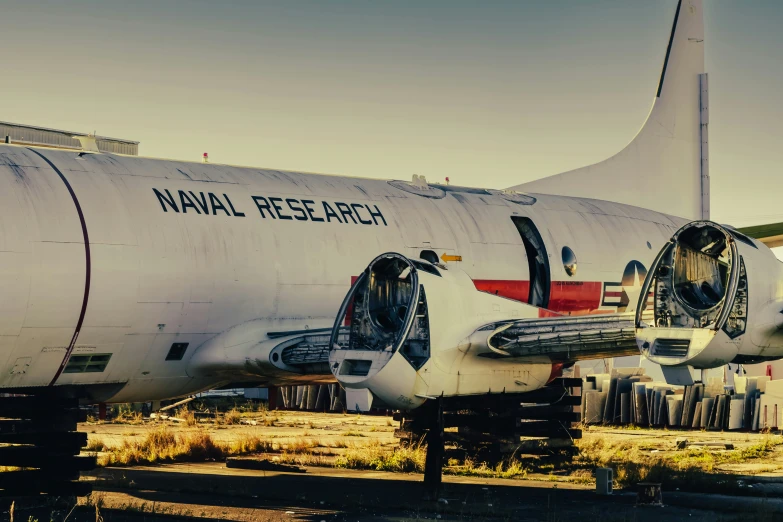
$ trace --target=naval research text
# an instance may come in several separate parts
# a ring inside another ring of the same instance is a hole
[[[253,203],[263,219],[321,222],[332,222],[382,226],[388,225],[378,205],[360,203],[330,202],[319,200],[300,199],[271,196],[250,196]],[[164,212],[189,213],[204,215],[226,215],[230,217],[246,217],[246,214],[236,207],[227,194],[217,194],[210,192],[198,192],[178,190],[174,193],[168,189],[160,190],[152,188]]]

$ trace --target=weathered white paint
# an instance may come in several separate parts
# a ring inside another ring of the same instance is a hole
[[[528,280],[525,249],[510,216],[526,216],[537,222],[549,253],[553,281],[617,281],[631,258],[649,264],[657,249],[683,221],[656,212],[608,202],[540,195],[534,205],[515,204],[499,194],[462,192],[456,187],[442,199],[431,199],[400,190],[383,181],[96,154],[81,156],[73,152],[41,149],[41,153],[59,169],[72,186],[85,216],[92,258],[91,285],[86,316],[73,353],[112,353],[111,362],[104,373],[61,374],[56,384],[127,383],[115,400],[178,395],[216,384],[213,379],[188,375],[188,363],[199,345],[220,333],[252,320],[257,332],[329,327],[351,281],[375,255],[392,249],[417,258],[424,249],[463,256],[462,266],[473,279]],[[0,167],[3,279],[3,299],[1,387],[45,386],[53,378],[73,334],[84,294],[85,257],[83,239],[75,207],[64,185],[52,168],[30,149],[14,146],[1,146]],[[291,198],[321,202],[377,206],[386,221],[371,225],[262,218],[251,196]],[[226,204],[226,195],[243,218],[224,214],[164,211],[153,188],[176,195],[180,190],[197,196],[212,192]],[[559,258],[562,246],[572,247],[580,262],[575,278],[566,275]],[[182,361],[163,361],[172,342],[191,343]],[[27,373],[9,374],[18,358],[31,358]]]

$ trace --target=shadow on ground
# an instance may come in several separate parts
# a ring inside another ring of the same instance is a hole
[[[510,480],[451,479],[446,482],[437,500],[426,499],[421,476],[352,471],[297,474],[226,470],[221,464],[194,466],[169,466],[99,470],[92,474],[97,497],[120,494],[137,502],[161,507],[176,506],[168,512],[198,517],[243,520],[297,520],[306,521],[337,520],[495,520],[540,521],[582,520],[657,522],[661,520],[730,521],[755,517],[755,522],[778,520],[783,510],[778,501],[771,505],[766,499],[745,499],[741,506],[735,497],[708,496],[664,491],[664,503],[671,500],[667,508],[637,507],[635,492],[618,492],[610,497],[597,496],[593,491],[557,483]],[[155,520],[150,512],[144,520]],[[120,520],[104,515],[105,520]]]

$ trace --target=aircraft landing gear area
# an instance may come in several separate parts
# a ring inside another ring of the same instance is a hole
[[[79,456],[81,448],[87,445],[87,433],[77,432],[77,422],[84,420],[84,412],[79,410],[78,398],[57,397],[53,394],[47,393],[33,396],[0,397],[0,496],[11,497],[46,495],[55,496],[86,496],[92,491],[91,484],[78,481],[80,472],[93,469],[96,465],[96,456]]]
[[[573,441],[582,437],[582,430],[574,427],[580,420],[580,414],[575,408],[581,404],[581,378],[558,378],[544,388],[529,393],[493,395],[491,399],[486,396],[432,399],[416,410],[395,414],[395,420],[400,421],[400,429],[395,432],[402,445],[427,443],[424,477],[425,490],[430,498],[436,498],[440,491],[446,442],[452,443],[467,455],[481,455],[489,460],[500,460],[503,455],[557,450],[574,451]],[[528,445],[520,441],[520,437],[541,437]],[[458,428],[456,432],[444,430],[453,427]]]

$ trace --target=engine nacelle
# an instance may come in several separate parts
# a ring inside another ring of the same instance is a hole
[[[493,357],[497,355],[486,341],[493,329],[476,332],[480,327],[500,321],[538,316],[538,308],[476,290],[472,280],[459,268],[410,259],[400,254],[388,253],[375,258],[354,284],[344,300],[333,329],[329,360],[331,371],[345,388],[366,388],[393,408],[414,409],[431,397],[529,391],[543,387],[552,377],[554,365],[549,360],[517,362],[506,359],[502,363]],[[348,326],[348,341],[338,345],[338,336],[344,331],[344,324]]]
[[[661,366],[668,382],[675,384],[691,384],[690,369],[716,368],[729,363],[753,363],[783,358],[783,278],[783,265],[766,246],[730,228],[707,221],[696,221],[683,226],[661,250],[650,269],[641,293],[636,316],[636,331],[637,343],[643,355]],[[648,304],[650,290],[654,296],[653,320],[648,325],[641,316]]]

